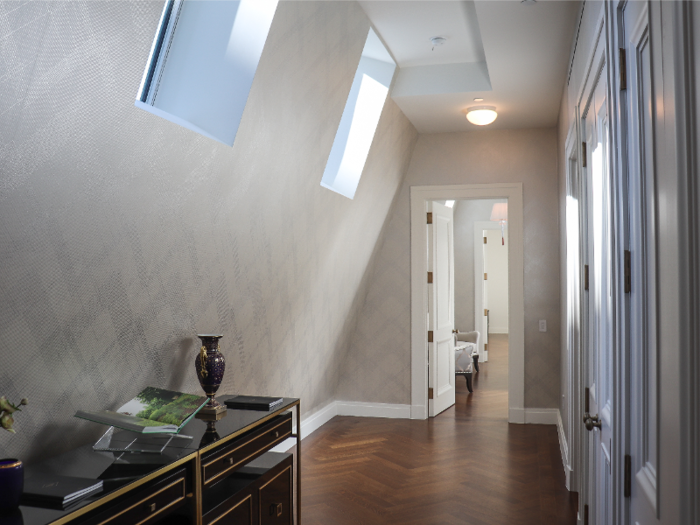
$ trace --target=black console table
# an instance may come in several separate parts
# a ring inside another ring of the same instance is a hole
[[[161,454],[137,454],[95,451],[88,445],[28,468],[25,475],[29,477],[57,474],[103,480],[104,486],[101,492],[62,510],[22,505],[14,515],[0,516],[0,525],[181,525],[269,525],[288,525],[301,524],[300,425],[300,400],[285,397],[283,404],[272,411],[228,410],[217,422],[194,418],[180,433],[193,438],[175,438]],[[289,437],[296,437],[296,462],[291,454],[269,452]],[[292,408],[296,416],[296,433],[292,432]],[[296,479],[296,502],[293,497]],[[220,396],[222,402],[230,396]]]

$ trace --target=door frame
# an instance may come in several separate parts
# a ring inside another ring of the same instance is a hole
[[[427,202],[433,200],[508,199],[509,217],[509,327],[509,369],[508,394],[509,404],[508,421],[512,423],[526,423],[524,401],[524,255],[523,220],[523,183],[501,183],[497,184],[475,184],[432,186],[411,186],[410,191],[411,261],[411,419],[424,419],[428,418],[428,376],[427,309],[428,299],[427,266],[427,231],[426,224]]]
[[[500,230],[500,224],[492,221],[478,221],[474,223],[474,273],[475,283],[474,290],[475,308],[474,313],[475,331],[479,326],[483,326],[483,314],[478,313],[484,310],[483,303],[483,279],[480,277],[484,275],[483,248],[482,239],[484,230]],[[488,334],[484,334],[480,332],[479,345],[479,360],[483,362],[488,362],[488,351],[483,348],[488,339]],[[481,246],[481,250],[477,250],[477,246]]]

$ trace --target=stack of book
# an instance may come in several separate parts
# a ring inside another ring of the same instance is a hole
[[[24,490],[21,501],[21,505],[64,508],[86,497],[101,491],[103,486],[102,480],[56,475],[42,475],[25,479]]]
[[[225,401],[226,407],[233,409],[269,411],[283,404],[283,398],[260,396],[253,396],[239,395]]]

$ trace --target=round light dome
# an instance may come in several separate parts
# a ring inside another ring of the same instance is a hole
[[[481,126],[491,124],[497,117],[496,108],[491,106],[479,106],[470,108],[467,111],[466,118],[473,124]]]

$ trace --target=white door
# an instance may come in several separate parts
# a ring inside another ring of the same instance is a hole
[[[443,205],[434,202],[428,204],[432,217],[432,224],[428,225],[428,271],[433,273],[432,284],[429,288],[429,320],[428,324],[429,336],[429,388],[432,392],[432,399],[429,398],[429,415],[433,417],[451,406],[455,404],[455,368],[453,331],[454,327],[454,293],[453,210]]]
[[[627,218],[630,277],[628,289],[628,300],[625,304],[628,333],[627,347],[630,377],[625,394],[629,411],[629,426],[626,433],[627,449],[631,465],[629,524],[650,525],[658,523],[657,488],[657,397],[656,297],[654,173],[652,123],[651,63],[647,4],[642,2],[627,2],[623,12],[623,32],[620,36],[627,58],[627,91],[621,102],[626,102],[628,147],[627,156],[627,191],[623,196],[627,201]]]
[[[607,525],[613,523],[612,517],[613,503],[616,496],[612,478],[613,424],[615,415],[613,411],[613,351],[612,266],[614,253],[612,247],[611,225],[609,125],[607,107],[607,66],[604,50],[604,39],[598,43],[589,80],[581,104],[581,116],[582,136],[586,145],[584,175],[586,190],[586,235],[584,258],[588,267],[589,287],[586,293],[587,366],[584,386],[588,388],[589,413],[600,422],[601,427],[585,432],[583,444],[588,453],[588,477],[584,505],[588,505],[589,524]]]

